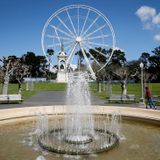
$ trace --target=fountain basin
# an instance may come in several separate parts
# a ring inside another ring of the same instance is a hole
[[[160,158],[160,153],[157,151],[160,146],[160,115],[160,111],[142,109],[128,108],[118,107],[92,106],[94,112],[94,116],[99,115],[103,116],[106,114],[112,113],[114,111],[120,111],[123,119],[124,119],[124,133],[128,130],[129,134],[133,134],[130,139],[130,135],[126,134],[126,140],[120,142],[119,146],[108,152],[103,152],[96,155],[91,153],[88,155],[84,155],[79,158],[84,159],[94,160],[98,159],[103,160],[109,159],[120,160],[128,159],[133,160],[139,160],[140,158],[143,160],[156,159]],[[54,117],[64,117],[64,110],[63,110],[65,106],[57,106],[53,108],[50,106],[45,107],[40,107],[22,108],[12,109],[0,110],[1,119],[0,123],[1,123],[0,127],[1,131],[0,141],[0,145],[3,146],[0,152],[0,159],[6,160],[9,159],[13,159],[14,156],[16,156],[16,160],[27,160],[28,158],[32,159],[36,159],[36,155],[40,152],[34,150],[31,146],[23,147],[26,146],[22,143],[20,147],[16,147],[24,137],[18,138],[23,134],[28,137],[29,130],[24,132],[19,135],[18,130],[26,130],[22,128],[26,123],[27,127],[35,119],[34,116],[36,112],[42,112],[46,113],[50,115],[54,113]],[[67,156],[68,155],[53,154],[47,153],[46,157],[47,160],[56,159],[75,159],[75,157]],[[125,122],[125,120],[129,121],[129,126],[131,123],[131,128],[129,128],[128,123]],[[29,157],[22,157],[22,155],[26,155]],[[9,149],[10,146],[13,149]],[[8,127],[6,130],[5,126]]]

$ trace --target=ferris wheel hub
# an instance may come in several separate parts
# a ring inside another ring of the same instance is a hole
[[[82,39],[79,35],[76,39],[76,42],[79,43],[83,40]]]

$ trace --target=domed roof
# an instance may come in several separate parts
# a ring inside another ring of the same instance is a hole
[[[66,58],[67,54],[63,51],[62,50],[59,54],[59,56],[65,56]]]

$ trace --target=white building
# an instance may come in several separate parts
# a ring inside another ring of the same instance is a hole
[[[64,50],[63,45],[62,43],[61,51],[58,56],[58,67],[57,78],[57,82],[67,82],[68,80],[68,74],[66,62],[67,58],[66,52],[65,54]]]

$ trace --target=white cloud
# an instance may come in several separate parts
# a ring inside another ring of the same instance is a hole
[[[149,30],[153,29],[157,29],[158,28],[159,30],[160,22],[160,12],[158,13],[157,14],[156,9],[148,6],[141,6],[136,12],[135,14],[139,17],[142,23],[144,29]],[[160,34],[156,34],[154,37],[154,40],[159,41],[160,41]]]
[[[154,27],[153,23],[150,21],[143,23],[143,29],[150,30],[152,30]]]
[[[154,36],[154,40],[159,41],[160,41],[160,34],[158,34]]]
[[[154,8],[147,6],[143,6],[141,7],[137,10],[135,14],[142,20],[140,21],[147,21],[153,18],[156,14],[156,10]]]
[[[153,18],[152,22],[157,25],[160,25],[160,13],[155,16]]]

